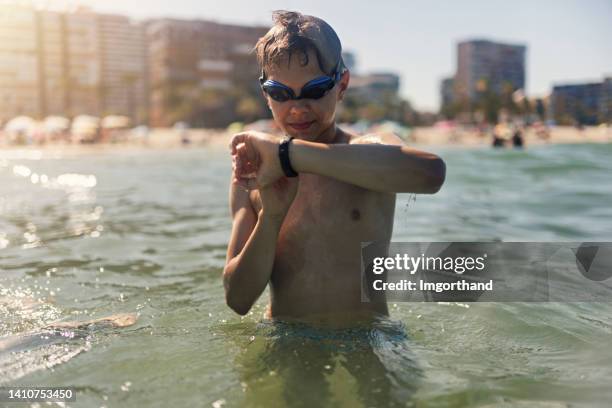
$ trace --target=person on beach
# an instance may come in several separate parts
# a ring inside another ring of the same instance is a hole
[[[492,137],[492,147],[497,148],[501,148],[506,146],[506,140],[503,136],[503,133],[501,125],[497,125],[493,128]]]
[[[261,70],[261,88],[276,123],[285,135],[250,131],[234,135],[230,147],[234,166],[230,188],[230,206],[233,224],[223,276],[227,305],[241,316],[246,314],[270,283],[270,302],[266,315],[271,318],[326,323],[346,322],[389,315],[384,297],[372,302],[361,302],[361,243],[366,242],[389,242],[392,232],[396,193],[437,193],[445,180],[445,163],[436,155],[408,147],[394,134],[355,135],[339,128],[335,121],[336,109],[345,96],[351,76],[341,57],[341,42],[332,27],[319,18],[295,12],[277,11],[274,15],[274,25],[255,47]]]
[[[523,133],[521,128],[517,126],[514,131],[512,139],[512,144],[514,148],[519,148],[519,149],[524,147],[524,140]]]

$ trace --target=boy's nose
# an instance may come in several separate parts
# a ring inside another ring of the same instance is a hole
[[[290,114],[301,114],[309,111],[310,109],[310,103],[308,100],[304,99],[299,99],[301,100],[295,100],[291,101]]]

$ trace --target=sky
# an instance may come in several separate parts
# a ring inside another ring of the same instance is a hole
[[[574,83],[590,81],[600,82],[604,76],[612,76],[612,0],[536,0],[468,0],[462,1],[418,0],[380,0],[376,1],[312,0],[307,1],[247,0],[240,1],[224,0],[83,0],[79,3],[91,6],[95,11],[120,13],[139,19],[164,16],[191,19],[206,19],[230,23],[271,25],[271,11],[279,9],[294,10],[322,18],[334,27],[343,44],[343,48],[356,54],[358,72],[391,71],[401,75],[401,93],[419,110],[437,110],[439,105],[439,84],[441,79],[454,73],[456,66],[456,42],[467,39],[482,38],[527,45],[526,75],[527,79],[526,90],[529,95],[542,96],[550,92],[553,84]],[[66,3],[72,0],[46,0],[51,2]]]

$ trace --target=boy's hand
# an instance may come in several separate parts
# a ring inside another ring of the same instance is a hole
[[[269,217],[273,218],[281,222],[286,215],[296,195],[298,187],[298,178],[290,178],[282,177],[273,183],[265,187],[261,187],[259,191],[262,205],[263,215]]]
[[[280,179],[284,174],[278,156],[278,151],[282,138],[261,132],[250,131],[237,134],[231,140],[230,147],[234,165],[234,170],[236,177],[241,184],[248,185],[248,179],[255,179],[256,187],[266,187]]]

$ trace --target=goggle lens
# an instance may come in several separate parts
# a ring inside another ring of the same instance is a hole
[[[303,98],[310,99],[314,99],[316,100],[321,98],[326,95],[327,92],[333,88],[334,83],[331,79],[325,83],[321,83],[308,86],[302,89],[301,96]]]
[[[276,85],[268,85],[263,87],[263,90],[274,100],[280,102],[284,102],[288,100],[292,99],[292,96],[287,89]]]
[[[321,77],[307,83],[301,90],[300,96],[296,97],[290,88],[278,82],[269,80],[264,82],[262,86],[263,91],[267,94],[274,100],[278,102],[284,102],[293,99],[311,99],[316,100],[320,99],[326,95],[328,91],[334,87],[336,82],[332,77]]]

